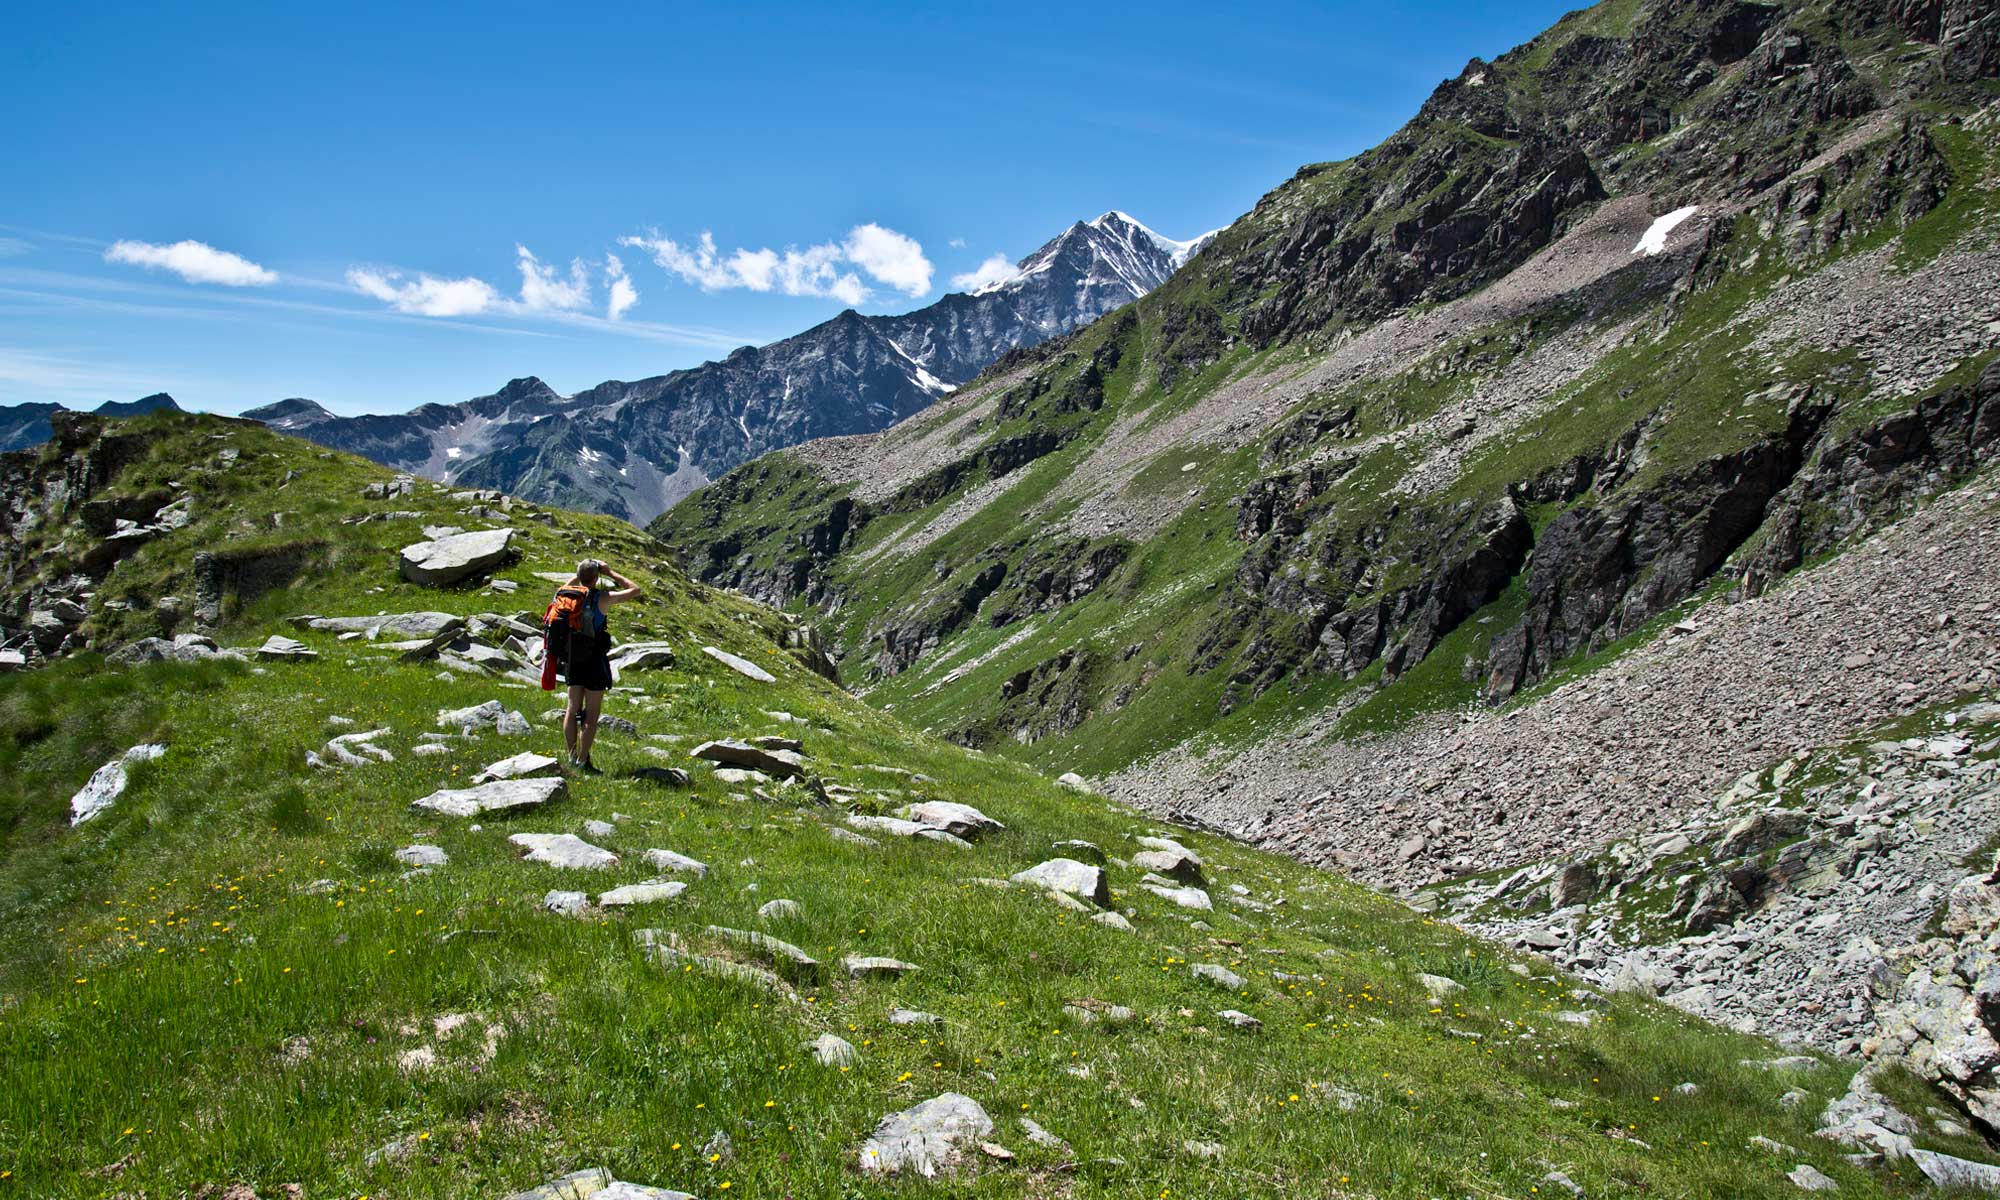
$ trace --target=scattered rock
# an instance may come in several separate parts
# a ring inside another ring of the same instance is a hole
[[[1199,886],[1205,883],[1202,860],[1192,855],[1177,850],[1143,850],[1133,855],[1131,860],[1133,867],[1161,875],[1182,884]]]
[[[422,586],[447,586],[490,570],[502,564],[510,555],[513,528],[498,529],[448,535],[405,547],[400,554],[400,571],[406,580]]]
[[[2000,1192],[2000,1167],[1971,1161],[1945,1154],[1914,1148],[1910,1155],[1927,1178],[1936,1186],[1976,1189],[1992,1192]]]
[[[831,1033],[822,1033],[805,1047],[812,1052],[816,1061],[822,1065],[839,1067],[851,1065],[859,1059],[858,1051],[852,1044]]]
[[[76,826],[95,817],[112,806],[129,784],[128,766],[138,763],[156,760],[167,752],[164,745],[147,743],[135,746],[96,770],[85,784],[71,799],[71,825]]]
[[[582,914],[588,907],[588,894],[580,891],[551,890],[545,894],[542,903],[543,908],[558,915],[573,916]]]
[[[764,772],[774,776],[788,778],[803,774],[803,757],[796,752],[764,749],[745,742],[733,740],[716,740],[703,743],[690,751],[690,756],[720,764],[731,765]]]
[[[1057,778],[1056,782],[1062,786],[1077,791],[1090,794],[1096,794],[1096,788],[1087,780],[1079,774],[1072,772],[1067,772]]]
[[[1837,1183],[1809,1164],[1798,1164],[1786,1177],[1801,1190],[1812,1191],[1838,1191]]]
[[[653,848],[645,851],[642,857],[650,865],[656,869],[673,873],[691,873],[699,877],[704,877],[708,868],[705,863],[673,851],[659,848]]]
[[[962,839],[974,842],[989,831],[1004,830],[1005,826],[970,805],[946,801],[928,801],[904,807],[899,813],[904,819],[913,820],[930,827],[942,829]]]
[[[705,646],[701,648],[704,654],[744,676],[758,682],[767,683],[777,682],[775,677],[758,665],[740,657],[712,646]]]
[[[802,916],[802,907],[798,902],[788,899],[774,899],[759,907],[757,914],[760,919],[768,921],[791,920]]]
[[[897,978],[922,970],[918,966],[888,957],[847,955],[842,961],[843,968],[850,978]]]
[[[1010,882],[1039,887],[1087,899],[1103,908],[1109,908],[1110,898],[1108,882],[1102,869],[1094,865],[1067,858],[1055,858],[1010,876]]]
[[[1236,991],[1243,989],[1247,983],[1245,979],[1220,964],[1195,964],[1190,967],[1190,972],[1194,977],[1215,983],[1229,990]]]
[[[685,891],[688,885],[679,881],[653,882],[625,885],[600,894],[597,901],[600,907],[611,908],[663,902],[675,899]]]
[[[570,834],[544,834],[521,833],[510,835],[509,842],[524,849],[525,860],[565,869],[606,869],[617,864],[619,856]]]
[[[1105,911],[1092,914],[1090,918],[1092,922],[1125,932],[1134,932],[1134,925],[1122,914],[1115,911]]]
[[[620,675],[630,671],[658,670],[673,667],[675,660],[674,653],[667,642],[635,642],[623,644],[614,649],[610,657],[610,662],[615,672]]]
[[[567,782],[558,777],[502,780],[463,789],[443,789],[413,802],[414,809],[459,817],[479,817],[487,815],[501,815],[539,808],[567,797]]]
[[[1183,1142],[1183,1150],[1191,1156],[1206,1160],[1221,1159],[1227,1150],[1222,1144],[1211,1141],[1188,1139]]]
[[[930,1179],[962,1162],[965,1145],[977,1142],[993,1130],[993,1123],[979,1103],[959,1093],[948,1092],[883,1119],[871,1137],[861,1146],[857,1163],[866,1174],[895,1174],[906,1170]]]
[[[709,925],[704,931],[706,935],[771,963],[780,974],[796,982],[819,983],[824,977],[824,965],[797,946],[760,932]]]
[[[1261,1028],[1262,1022],[1254,1017],[1235,1009],[1218,1010],[1216,1015],[1235,1027],[1243,1029],[1256,1029]]]
[[[560,764],[556,758],[532,752],[523,752],[489,765],[472,779],[472,783],[478,784],[511,779],[553,777],[560,774]]]
[[[394,853],[395,860],[411,866],[424,867],[433,867],[446,865],[449,861],[447,853],[441,847],[425,844],[415,844],[398,849]]]
[[[1180,907],[1204,912],[1212,911],[1213,905],[1208,893],[1203,889],[1193,886],[1171,887],[1172,881],[1156,876],[1150,876],[1140,884],[1144,890],[1169,901]]]
[[[1418,982],[1423,986],[1433,1004],[1440,1004],[1454,996],[1464,993],[1466,987],[1455,980],[1439,975],[1420,973],[1417,977]]]
[[[892,1008],[886,1016],[891,1024],[900,1026],[915,1025],[941,1026],[943,1022],[942,1017],[922,1011],[897,1008]]]
[[[297,640],[279,635],[272,635],[252,653],[259,659],[270,661],[300,661],[318,658],[318,653]]]

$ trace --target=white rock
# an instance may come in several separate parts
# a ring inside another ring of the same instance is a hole
[[[556,758],[532,752],[523,752],[489,765],[471,780],[475,784],[511,779],[548,777],[560,775],[560,764]]]
[[[1030,885],[1087,899],[1101,907],[1109,907],[1110,901],[1108,882],[1102,869],[1097,866],[1066,858],[1054,858],[1010,876],[1012,883]]]
[[[1005,830],[1005,826],[972,806],[951,801],[927,801],[907,806],[898,812],[900,817],[933,827],[943,829],[963,839],[975,840],[988,831]]]
[[[71,799],[71,825],[75,826],[96,816],[113,805],[128,785],[127,765],[158,759],[166,752],[166,746],[157,744],[142,744],[134,747],[97,769],[82,788]]]
[[[976,1100],[958,1093],[947,1092],[882,1120],[871,1137],[862,1145],[857,1163],[866,1174],[893,1174],[908,1171],[931,1178],[961,1162],[966,1148],[993,1131],[993,1122]]]
[[[449,862],[448,856],[442,848],[426,844],[416,844],[397,849],[393,855],[397,860],[408,865],[422,867],[444,866]]]
[[[776,683],[776,678],[761,667],[741,657],[712,646],[703,646],[702,652],[716,661],[755,681],[766,683]]]
[[[819,1064],[829,1066],[846,1066],[858,1061],[858,1052],[852,1044],[831,1033],[822,1033],[806,1046],[813,1054]]]
[[[1142,882],[1141,886],[1146,890],[1181,907],[1201,911],[1212,911],[1213,906],[1208,893],[1203,889],[1191,886],[1176,887],[1166,886],[1167,880],[1159,883]]]
[[[643,904],[665,902],[676,898],[684,892],[688,885],[679,881],[668,881],[625,885],[600,894],[597,903],[602,907],[623,907]]]
[[[413,809],[460,817],[473,817],[530,810],[567,797],[567,783],[560,778],[502,780],[463,789],[442,789],[412,803]]]
[[[526,860],[566,869],[606,869],[620,861],[618,855],[570,834],[544,834],[520,833],[510,835],[509,842],[524,849]]]
[[[699,877],[705,876],[707,869],[706,864],[687,856],[666,849],[654,848],[645,851],[642,857],[650,865],[656,869],[676,873],[691,873]]]

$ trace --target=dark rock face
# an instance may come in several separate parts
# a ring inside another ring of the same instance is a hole
[[[1953,386],[1921,401],[1915,408],[1889,417],[1818,450],[1809,468],[1801,472],[1772,503],[1767,536],[1744,566],[1744,592],[1758,595],[1791,569],[1870,532],[1893,514],[1959,483],[1993,460],[2000,447],[2000,359],[1988,363],[1975,382]]]

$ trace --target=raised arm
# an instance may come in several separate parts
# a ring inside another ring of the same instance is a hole
[[[643,593],[641,588],[629,578],[608,567],[603,572],[618,585],[617,589],[606,592],[601,598],[600,602],[607,606],[637,599],[641,597]]]

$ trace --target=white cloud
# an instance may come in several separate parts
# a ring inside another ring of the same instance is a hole
[[[0,257],[11,257],[25,255],[30,249],[29,243],[22,239],[10,237],[0,237]]]
[[[638,295],[620,259],[616,255],[606,254],[605,274],[608,284],[608,300],[606,314],[608,320],[617,321],[638,302]]]
[[[237,287],[267,285],[278,281],[278,274],[236,254],[189,239],[167,246],[120,239],[105,252],[105,261],[136,265],[149,269],[164,269],[174,272],[190,283],[211,283]]]
[[[951,283],[953,287],[962,291],[973,292],[1009,281],[1017,275],[1017,267],[1003,253],[994,253],[971,271],[952,276]]]
[[[846,256],[875,280],[914,297],[923,295],[930,290],[933,267],[915,239],[873,223],[867,223],[851,230],[842,246]]]
[[[953,238],[948,241],[948,246],[953,249],[962,249],[966,247],[968,242],[963,238]]]
[[[397,311],[425,316],[450,317],[480,313],[499,304],[501,298],[492,286],[477,278],[439,279],[420,273],[415,281],[404,281],[399,272],[384,272],[355,268],[348,271],[346,277],[351,285],[362,292],[391,304]]]
[[[585,267],[581,260],[572,260],[568,281],[558,276],[554,267],[541,263],[527,247],[517,243],[516,250],[522,281],[520,293],[520,306],[529,312],[570,311],[587,307],[590,303],[590,292]]]
[[[855,268],[877,281],[915,297],[929,291],[932,268],[918,241],[872,223],[853,228],[844,240],[778,250],[738,248],[725,254],[718,248],[711,233],[704,232],[694,244],[684,244],[659,235],[622,237],[619,244],[644,250],[659,267],[706,291],[734,289],[833,298],[854,307],[871,296]]]

